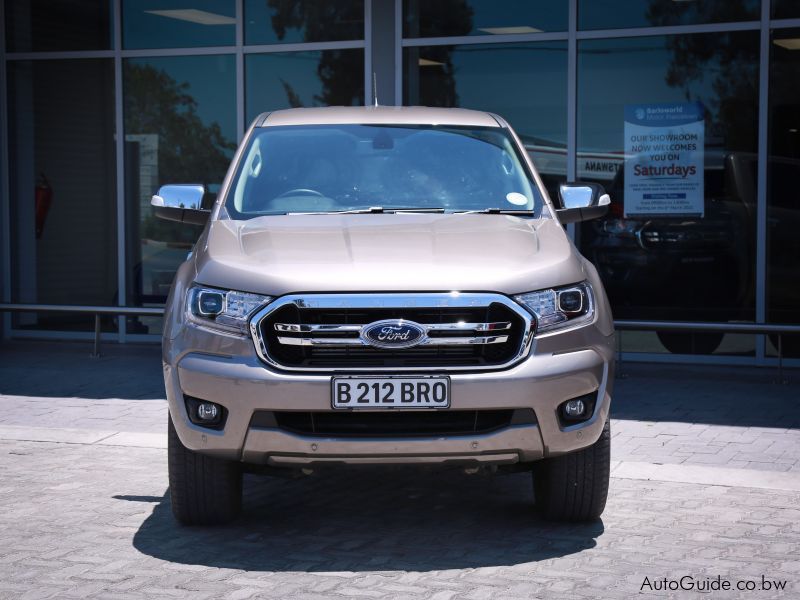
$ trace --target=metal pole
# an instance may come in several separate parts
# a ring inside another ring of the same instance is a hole
[[[90,356],[93,358],[100,358],[101,327],[101,318],[100,314],[95,314],[94,341],[94,345],[92,354]]]

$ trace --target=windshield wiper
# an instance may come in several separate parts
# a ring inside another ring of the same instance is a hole
[[[499,214],[522,215],[529,215],[533,214],[533,209],[503,209],[495,207],[489,208],[476,210],[460,211],[456,211],[456,214]]]
[[[445,212],[444,208],[436,207],[404,208],[386,208],[377,206],[361,209],[353,209],[334,211],[295,212],[289,212],[284,214],[291,215],[325,215],[348,214],[376,214],[399,213],[412,213]]]
[[[441,207],[421,207],[417,208],[402,208],[390,209],[391,212],[400,213],[444,213],[445,209]]]

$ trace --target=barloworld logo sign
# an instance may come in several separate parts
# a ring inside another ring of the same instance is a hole
[[[423,326],[414,322],[401,319],[394,319],[374,322],[364,326],[361,332],[361,338],[365,343],[378,348],[393,349],[410,348],[423,342],[426,337],[426,332]]]

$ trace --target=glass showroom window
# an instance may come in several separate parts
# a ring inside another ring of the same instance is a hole
[[[245,0],[245,43],[249,45],[360,40],[364,39],[364,0],[287,1]]]
[[[772,32],[769,102],[770,115],[767,208],[767,316],[770,321],[781,323],[800,323],[800,234],[800,194],[797,190],[797,183],[800,178],[800,89],[797,84],[797,76],[800,71],[800,29],[777,29]],[[800,357],[800,336],[786,336],[782,339],[784,356]],[[770,338],[773,352],[778,341],[775,336]]]
[[[335,105],[364,105],[364,49],[343,49],[284,53],[250,54],[245,57],[246,83],[246,122],[251,122],[259,113],[284,108]]]
[[[777,19],[788,18],[796,18],[800,17],[800,3],[796,0],[772,0],[771,5],[772,13],[772,17]]]
[[[579,232],[582,251],[597,266],[610,298],[616,319],[719,321],[754,321],[758,83],[758,31],[584,41],[579,43],[578,120],[578,178],[601,182],[609,191],[613,202],[608,218],[583,224]],[[753,336],[724,336],[714,333],[692,334],[660,332],[657,341],[652,334],[625,334],[626,349],[696,353],[753,354]]]
[[[236,124],[234,55],[217,55],[126,59],[123,64],[123,84],[125,139],[125,177],[127,217],[128,303],[135,306],[164,303],[177,268],[185,258],[200,232],[200,227],[156,219],[150,206],[150,197],[165,183],[203,183],[209,191],[207,202],[212,203],[236,146]],[[130,333],[154,333],[146,318],[130,321]]]
[[[602,2],[595,0],[579,0],[578,9],[578,28],[584,30],[700,24],[747,21],[756,21],[760,19],[760,0],[694,0],[690,1],[672,0],[609,0]]]
[[[123,0],[122,9],[122,45],[124,49],[161,48],[175,48],[209,46],[229,46],[235,44],[235,0]]]
[[[403,34],[404,38],[415,38],[474,35],[505,35],[538,33],[545,31],[566,31],[568,18],[568,0],[436,0],[408,0],[403,2],[404,15]]]
[[[109,59],[14,61],[8,63],[9,130],[12,286],[14,302],[52,304],[112,305],[117,303],[114,101],[113,61]],[[86,330],[91,321],[89,316],[42,313],[15,316],[14,327],[20,329]],[[113,329],[112,319],[105,319],[104,330]]]
[[[404,105],[459,106],[495,112],[508,119],[537,163],[540,172],[551,194],[557,190],[558,183],[566,178],[566,95],[567,47],[565,41],[530,43],[407,47],[404,51]]]
[[[9,52],[109,50],[113,47],[112,0],[5,0],[5,16],[6,47]]]

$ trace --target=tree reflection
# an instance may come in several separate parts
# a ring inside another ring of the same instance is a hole
[[[363,4],[351,1],[279,0],[267,0],[267,6],[271,15],[271,25],[279,40],[284,40],[289,30],[301,30],[304,41],[317,41],[326,38],[325,30],[334,24],[338,32],[352,25],[352,39],[362,38]],[[361,58],[357,53],[335,50],[321,51],[317,71],[322,90],[313,96],[313,105],[358,105],[367,95],[364,89]],[[419,57],[416,48],[408,53],[415,56],[408,66],[421,84],[414,90],[425,90],[422,98],[417,91],[410,96],[411,102],[435,106],[458,106],[458,99],[452,55],[453,47],[442,46],[425,50],[427,56]],[[473,10],[466,0],[445,0],[436,2],[412,3],[409,7],[412,26],[429,23],[436,27],[436,35],[451,36],[469,34],[473,26]],[[301,97],[288,81],[281,80],[290,107],[304,106]]]
[[[460,105],[456,82],[456,69],[453,63],[454,46],[431,46],[423,49],[412,47],[407,48],[407,102],[439,107],[455,107]],[[466,36],[473,30],[473,9],[466,0],[446,0],[434,2],[416,0],[409,4],[406,25],[406,36]]]
[[[326,38],[325,30],[335,23],[338,31],[352,27],[352,39],[363,38],[363,7],[360,3],[348,1],[342,2],[338,1],[322,2],[311,0],[268,0],[267,5],[272,15],[271,24],[279,40],[283,40],[290,29],[302,30],[304,41],[316,41]],[[363,66],[361,54],[351,51],[325,50],[320,52],[320,58],[317,68],[317,72],[321,85],[321,93],[313,95],[313,104],[325,106],[333,105],[348,106],[361,103],[364,97]],[[281,83],[286,93],[288,105],[292,107],[303,107],[302,99],[290,83],[282,79]]]
[[[673,0],[651,0],[645,12],[645,17],[652,25],[657,26],[679,25],[689,23],[714,23],[758,20],[760,16],[760,2],[756,0],[707,0],[700,2],[680,2]]]
[[[219,183],[223,178],[236,144],[224,136],[218,123],[205,124],[197,113],[198,103],[189,92],[189,83],[179,83],[165,72],[150,65],[144,65],[127,62],[124,68],[126,133],[157,133],[159,137],[158,152],[158,178],[161,183],[182,182]]]
[[[667,36],[667,46],[673,55],[667,70],[666,81],[669,86],[683,89],[687,99],[702,100],[709,110],[707,125],[709,134],[722,139],[726,151],[751,150],[756,147],[757,131],[755,126],[758,102],[758,45],[750,43],[753,32],[721,34],[730,40],[726,43],[720,43],[720,35],[708,34]],[[726,0],[722,2],[703,2],[685,3],[672,0],[652,0],[646,15],[653,25],[669,25],[681,22],[689,11],[696,13],[692,20],[696,22],[731,22],[757,18],[752,0]],[[710,79],[712,96],[703,98],[702,94],[692,91],[692,84],[704,82]]]
[[[127,62],[124,66],[125,96],[125,129],[127,134],[158,134],[157,180],[161,186],[167,183],[201,183],[207,185],[220,183],[223,179],[236,144],[224,136],[218,123],[205,124],[198,114],[198,104],[190,92],[190,84],[178,82],[164,71],[150,65]],[[141,219],[141,237],[146,239],[193,243],[198,236],[198,228],[169,222],[155,217],[150,210]],[[129,173],[128,177],[137,176]]]

